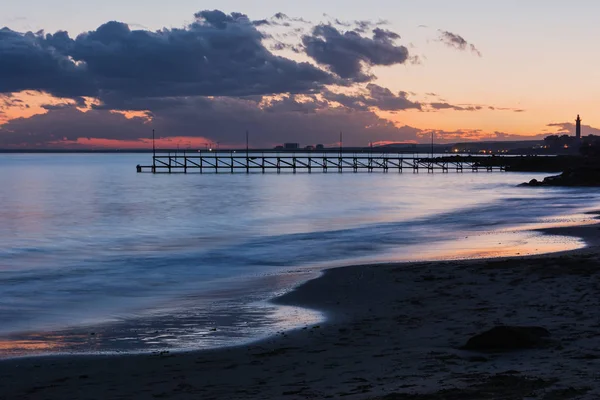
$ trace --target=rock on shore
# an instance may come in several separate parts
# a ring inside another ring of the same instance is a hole
[[[470,338],[463,348],[467,350],[486,351],[506,351],[522,349],[533,348],[538,346],[545,342],[545,338],[549,337],[550,333],[545,328],[541,327],[507,326],[497,326],[487,331]]]
[[[530,182],[523,183],[522,186],[584,186],[589,187],[600,186],[600,166],[585,166],[583,167],[574,168],[564,171],[561,175],[546,177],[543,181],[539,181],[533,178]]]

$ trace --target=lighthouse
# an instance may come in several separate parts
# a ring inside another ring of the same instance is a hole
[[[576,121],[576,140],[579,142],[581,139],[581,119],[579,115],[578,114]]]

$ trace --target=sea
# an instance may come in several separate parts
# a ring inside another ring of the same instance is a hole
[[[580,188],[518,187],[522,182],[548,174],[495,172],[433,173],[309,173],[163,174],[136,173],[136,164],[151,164],[151,154],[0,154],[0,358],[55,354],[109,354],[191,350],[237,345],[323,321],[325,316],[314,310],[275,305],[269,301],[320,275],[325,268],[360,264],[495,257],[545,253],[585,247],[580,238],[544,235],[539,228],[591,223],[593,216],[586,213],[600,208],[600,192]]]

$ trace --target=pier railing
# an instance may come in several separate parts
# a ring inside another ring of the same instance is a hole
[[[423,156],[416,154],[388,153],[322,152],[259,152],[233,150],[229,151],[204,151],[158,152],[152,156],[152,165],[137,165],[137,172],[166,173],[230,173],[305,172],[309,173],[316,172],[401,172],[457,172],[502,171],[506,169],[501,157],[475,156],[429,155]]]

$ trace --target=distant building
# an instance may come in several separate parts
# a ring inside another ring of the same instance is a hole
[[[281,145],[276,146],[274,149],[277,150],[282,150],[285,148]]]
[[[579,142],[581,139],[581,119],[579,115],[578,114],[576,121],[576,140]]]
[[[316,147],[317,150],[322,150],[324,149],[324,145],[322,144],[317,144]]]
[[[295,150],[300,148],[299,143],[284,143],[284,149],[287,150]]]
[[[309,145],[305,147],[305,150],[310,151],[311,151],[315,150],[315,147],[311,145]]]

